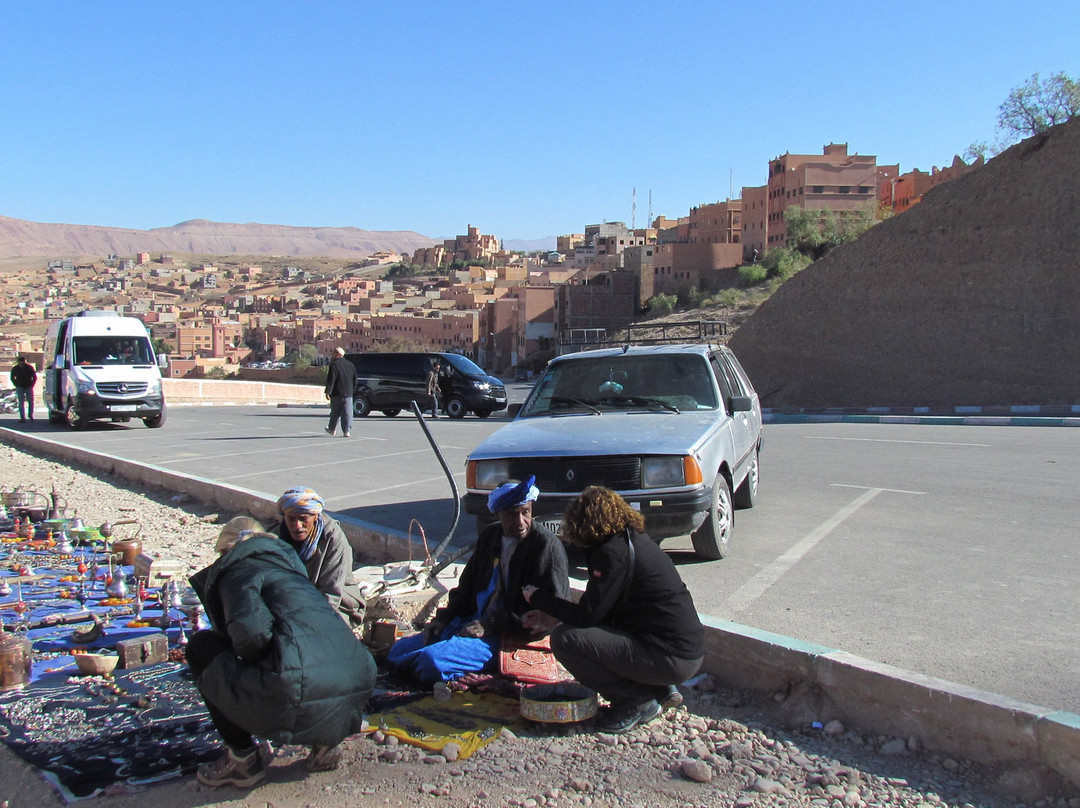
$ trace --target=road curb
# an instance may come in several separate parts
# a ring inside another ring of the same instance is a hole
[[[1060,795],[1062,789],[1080,792],[1080,715],[1016,701],[1000,695],[878,663],[841,651],[701,614],[706,631],[706,654],[703,670],[729,686],[776,696],[781,720],[803,727],[839,719],[849,730],[916,740],[920,748],[996,767],[1002,789],[1029,801]],[[267,522],[279,519],[275,499],[258,492],[70,446],[35,435],[5,428],[0,430],[3,441],[30,451],[86,465],[130,480],[188,496],[226,510],[245,513]],[[409,535],[336,513],[357,555],[368,563],[383,564],[415,557]]]
[[[881,407],[852,408],[846,407],[816,408],[764,408],[762,412],[764,423],[790,424],[809,423],[867,423],[1002,426],[1051,426],[1080,427],[1080,404],[1070,405],[1021,405],[990,407],[972,406],[940,407],[911,407],[903,408]]]

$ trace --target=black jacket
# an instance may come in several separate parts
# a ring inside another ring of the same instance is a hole
[[[509,583],[503,594],[503,610],[495,626],[500,631],[515,633],[527,633],[521,623],[521,616],[532,607],[524,600],[522,589],[526,584],[557,593],[561,598],[569,594],[568,565],[564,546],[551,532],[534,522],[528,533],[518,544],[509,560],[508,577]],[[462,572],[457,586],[449,592],[447,604],[436,613],[435,619],[446,622],[458,617],[468,618],[476,612],[478,594],[487,588],[490,582],[496,556],[501,555],[502,537],[502,524],[494,523],[484,528],[479,534],[477,546]]]
[[[33,366],[28,363],[18,363],[12,367],[10,374],[10,379],[13,385],[20,388],[31,388],[36,384],[37,374]]]
[[[255,536],[240,543],[189,580],[204,605],[213,630],[230,639],[234,653],[219,653],[195,681],[204,698],[222,711],[229,720],[251,733],[283,744],[332,745],[361,730],[363,712],[374,685],[376,668],[373,658],[324,597],[308,580],[304,568],[292,547],[275,538]]]
[[[349,397],[354,395],[356,380],[356,370],[352,362],[340,356],[329,364],[325,392],[328,396]]]
[[[584,551],[589,574],[585,592],[578,603],[573,603],[542,588],[532,596],[533,607],[576,627],[608,626],[628,632],[680,659],[692,660],[704,656],[704,632],[690,594],[671,560],[646,533],[632,533],[636,559],[633,571],[629,569],[629,551],[626,533],[619,533]]]

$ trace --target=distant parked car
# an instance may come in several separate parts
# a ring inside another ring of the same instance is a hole
[[[527,382],[530,375],[528,369],[520,368],[515,371],[514,380],[516,382]]]
[[[644,515],[648,534],[655,540],[690,534],[696,554],[705,559],[723,558],[730,551],[735,507],[753,508],[757,498],[763,422],[758,396],[732,351],[720,344],[666,344],[583,351],[554,358],[533,388],[517,416],[474,449],[467,458],[465,508],[481,522],[491,520],[485,505],[489,492],[504,481],[534,475],[541,494],[534,506],[534,518],[557,533],[568,504],[589,485],[602,485],[615,490]]]

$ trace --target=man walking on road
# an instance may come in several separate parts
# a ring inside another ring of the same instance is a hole
[[[325,390],[325,395],[330,401],[330,416],[328,425],[324,430],[331,435],[335,435],[339,419],[341,424],[343,437],[350,437],[353,418],[353,397],[356,381],[356,371],[353,363],[344,358],[345,349],[339,346],[335,350],[335,358],[329,365]]]
[[[27,363],[24,356],[19,356],[16,365],[10,370],[10,379],[15,388],[19,409],[19,421],[24,423],[28,419],[33,422],[34,401],[33,396],[33,390],[37,380],[37,373],[33,366]]]
[[[426,393],[430,400],[432,418],[438,419],[439,395],[440,369],[440,363],[436,360],[430,367],[426,380]]]

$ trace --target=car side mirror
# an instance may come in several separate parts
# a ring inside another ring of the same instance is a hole
[[[521,403],[514,403],[508,405],[507,411],[510,419],[516,418],[522,408],[523,404]]]
[[[751,396],[731,396],[729,399],[729,408],[732,413],[739,412],[748,412],[752,410],[753,401]]]
[[[158,354],[156,357],[157,364],[159,368],[164,369],[168,368],[168,355]]]
[[[62,354],[56,356],[54,364],[55,369],[60,370],[64,369],[66,365],[66,357]]]

